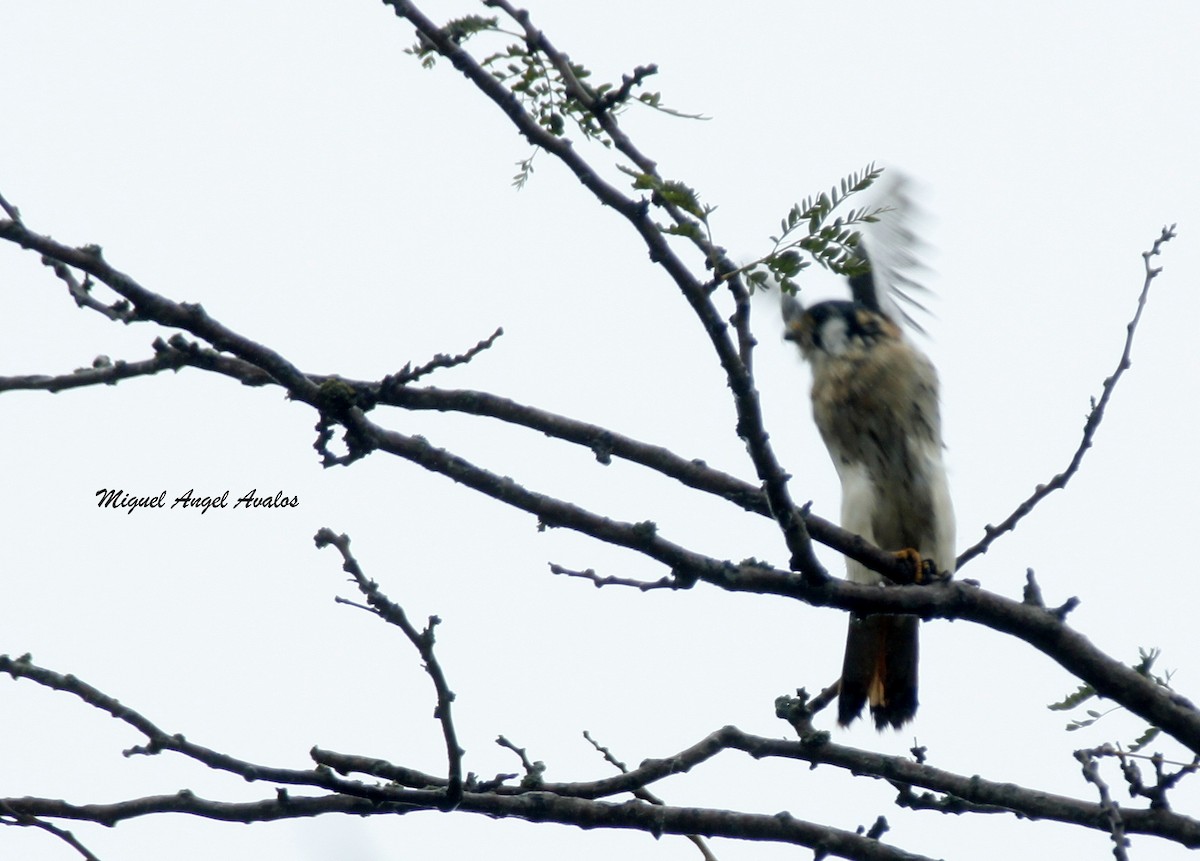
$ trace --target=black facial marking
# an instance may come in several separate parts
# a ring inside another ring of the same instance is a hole
[[[850,339],[857,338],[870,341],[878,337],[882,332],[878,315],[860,303],[843,300],[830,300],[815,304],[806,310],[806,314],[812,319],[812,338],[815,347],[825,349],[826,345],[822,343],[822,334],[826,323],[831,319],[838,318],[844,321],[846,337]]]

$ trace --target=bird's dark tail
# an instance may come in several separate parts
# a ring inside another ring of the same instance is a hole
[[[878,730],[890,727],[899,728],[912,719],[918,706],[917,690],[918,670],[918,617],[902,615],[874,615],[863,617],[852,615],[850,619],[838,704],[838,723],[845,727],[860,715],[864,704],[868,704]]]

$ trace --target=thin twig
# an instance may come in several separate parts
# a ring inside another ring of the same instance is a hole
[[[133,306],[127,321],[152,321],[166,327],[183,329],[203,339],[219,350],[229,353],[253,364],[285,386],[293,399],[319,406],[322,402],[321,392],[306,376],[280,354],[228,328],[212,317],[199,305],[173,301],[145,288],[131,277],[108,264],[98,246],[71,247],[29,230],[22,224],[10,221],[0,221],[0,237],[88,274],[113,290]]]
[[[600,744],[585,729],[583,736],[603,757],[605,761],[612,765],[623,774],[627,774],[629,770],[625,763],[617,759],[608,748]],[[719,861],[711,851],[703,837],[694,834],[685,836],[696,846],[704,861]],[[640,788],[634,791],[634,796],[649,803],[664,807],[665,802],[659,797],[645,788]]]
[[[411,368],[411,363],[407,364],[397,373],[384,377],[380,385],[381,392],[388,392],[394,387],[410,384],[438,369],[449,368],[468,363],[481,352],[491,347],[498,338],[504,334],[502,327],[498,327],[490,336],[481,340],[462,354],[452,356],[444,354],[437,354],[429,361],[415,369]]]
[[[392,800],[387,794],[376,787],[339,779],[326,769],[304,770],[277,768],[243,760],[189,741],[181,734],[168,734],[139,712],[71,674],[62,674],[34,664],[27,654],[15,659],[0,654],[0,672],[16,679],[26,679],[48,688],[70,694],[132,727],[147,738],[147,744],[134,746],[123,751],[125,757],[158,755],[166,751],[176,752],[213,769],[237,775],[248,781],[268,781],[273,783],[317,787],[348,795],[381,801]],[[103,822],[111,824],[121,818],[155,812],[132,804],[127,814],[107,813],[71,817]],[[35,815],[58,816],[62,814],[22,806],[22,799],[10,799],[3,801],[17,811]],[[441,790],[411,799],[425,798],[425,806],[432,807],[445,798]],[[120,802],[110,808],[124,809]]]
[[[656,581],[644,581],[613,576],[600,576],[593,569],[577,570],[570,569],[554,563],[549,563],[550,570],[553,574],[589,580],[598,588],[605,586],[620,586],[636,588],[643,592],[660,589],[671,589],[675,590],[687,588],[694,584],[695,580],[682,579],[676,576],[667,575]]]
[[[633,88],[641,85],[647,78],[657,74],[658,66],[652,63],[647,65],[635,67],[632,74],[622,74],[622,83],[620,87],[607,93],[600,99],[599,110],[607,112],[629,100],[631,96]]]
[[[0,193],[0,208],[8,215],[10,219],[18,224],[22,224],[22,219],[18,208],[7,201],[7,199]]]
[[[98,357],[90,368],[79,368],[70,373],[56,376],[42,375],[25,375],[0,377],[0,392],[22,390],[41,390],[54,393],[75,388],[99,385],[114,385],[119,381],[141,376],[150,376],[165,370],[177,370],[190,364],[187,358],[178,354],[164,352],[148,360],[129,362],[122,360],[111,361],[105,357]]]
[[[1077,750],[1074,755],[1079,762],[1085,779],[1097,788],[1104,822],[1110,834],[1113,845],[1113,855],[1116,861],[1128,861],[1127,849],[1129,845],[1121,810],[1112,798],[1107,784],[1100,775],[1098,763],[1089,750]]]
[[[58,827],[35,816],[15,811],[7,802],[0,801],[0,825],[39,828],[59,838],[73,848],[87,861],[99,861],[101,860],[69,831]],[[0,198],[1,205],[4,199]]]
[[[106,304],[92,296],[91,291],[94,284],[88,276],[81,283],[68,266],[51,256],[43,254],[41,262],[52,270],[57,277],[67,285],[68,291],[78,307],[91,309],[111,320],[125,322],[132,322],[134,318],[132,307],[126,299],[118,299],[110,304]]]
[[[1126,751],[1121,746],[1109,743],[1089,750],[1088,754],[1095,758],[1109,756],[1118,760],[1131,797],[1143,797],[1149,800],[1151,810],[1170,810],[1170,805],[1167,794],[1185,777],[1196,773],[1200,768],[1200,755],[1195,756],[1190,763],[1168,760],[1160,753],[1149,755]],[[1154,771],[1155,781],[1153,785],[1147,785],[1143,780],[1138,760],[1150,763]],[[1164,769],[1168,765],[1178,766],[1177,770],[1168,772]]]
[[[350,551],[350,538],[344,534],[337,534],[327,528],[321,528],[314,538],[317,548],[333,545],[343,557],[343,570],[352,576],[357,586],[369,603],[371,611],[391,624],[399,627],[418,651],[424,663],[424,667],[434,684],[437,698],[435,713],[442,727],[448,759],[448,778],[444,810],[454,809],[461,800],[463,791],[462,760],[463,749],[459,746],[451,711],[454,694],[449,688],[443,671],[434,653],[434,629],[441,619],[430,615],[426,629],[419,631],[410,623],[404,610],[380,591],[376,583],[366,578],[358,562]]]
[[[1085,423],[1081,441],[1066,469],[1055,476],[1048,482],[1037,486],[1034,493],[997,526],[989,524],[984,527],[984,538],[960,554],[957,560],[957,570],[972,559],[986,552],[994,541],[1002,535],[1013,530],[1019,521],[1029,514],[1045,498],[1054,491],[1064,488],[1078,470],[1084,456],[1091,446],[1113,392],[1122,375],[1131,365],[1131,350],[1135,333],[1141,318],[1152,282],[1162,270],[1151,265],[1151,259],[1160,254],[1161,246],[1176,236],[1175,225],[1164,227],[1149,251],[1143,252],[1145,277],[1134,316],[1127,325],[1123,350],[1115,372],[1104,381],[1100,400],[1094,400]]]
[[[526,749],[518,746],[501,734],[496,740],[496,744],[513,752],[519,757],[525,774],[521,782],[521,789],[542,789],[545,785],[543,776],[546,770],[546,764],[541,761],[531,761],[528,757]]]

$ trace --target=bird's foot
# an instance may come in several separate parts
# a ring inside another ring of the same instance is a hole
[[[946,576],[940,573],[932,559],[924,558],[915,548],[906,548],[894,553],[897,559],[906,563],[910,577],[903,582],[923,585],[944,580]]]

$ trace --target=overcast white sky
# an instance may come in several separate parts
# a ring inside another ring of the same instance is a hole
[[[760,255],[790,204],[874,160],[901,167],[920,181],[937,317],[927,347],[941,371],[949,463],[963,549],[1066,464],[1101,381],[1114,369],[1142,279],[1141,255],[1165,223],[1178,222],[1125,379],[1079,477],[962,574],[1014,598],[1033,566],[1050,603],[1081,596],[1072,622],[1115,657],[1156,645],[1185,695],[1200,696],[1190,555],[1200,463],[1195,446],[1200,198],[1197,177],[1198,13],[1193,3],[723,3],[533,3],[535,22],[601,82],[653,61],[666,105],[712,117],[699,123],[631,109],[625,126],[666,176],[690,182],[713,205],[716,240],[742,259]],[[502,733],[548,764],[550,780],[591,779],[609,772],[579,734],[586,729],[630,763],[675,752],[724,724],[784,737],[772,699],[837,678],[845,621],[840,613],[702,588],[679,594],[605,590],[549,575],[547,562],[655,580],[660,566],[561,531],[538,533],[534,520],[407,463],[377,455],[348,469],[322,470],[312,450],[314,414],[279,395],[188,371],[97,390],[0,396],[3,449],[0,650],[78,675],[188,739],[266,764],[304,768],[312,744],[439,771],[444,760],[430,685],[400,634],[332,598],[350,594],[334,550],[315,551],[310,537],[322,525],[350,533],[362,565],[415,619],[440,614],[439,653],[453,689],[467,768],[486,777],[519,767],[492,739]],[[430,73],[405,53],[412,30],[378,2],[133,3],[0,3],[0,189],[33,228],[70,244],[100,243],[111,264],[172,299],[191,301],[309,371],[373,379],[441,352],[458,353],[503,324],[506,334],[490,352],[429,382],[494,392],[629,433],[752,480],[722,376],[696,320],[625,224],[544,154],[524,191],[508,184],[527,148],[502,115],[445,62]],[[1075,687],[1067,674],[1026,646],[965,623],[924,625],[921,712],[907,732],[879,735],[861,725],[837,739],[897,754],[919,741],[937,767],[1091,799],[1070,751],[1137,735],[1140,724],[1119,714],[1080,734],[1043,707]],[[687,841],[433,814],[244,826],[173,817],[73,829],[105,861],[159,858],[393,859],[482,853],[507,859],[698,858]],[[889,785],[732,755],[654,788],[667,802],[777,812],[851,829],[886,814],[894,843],[927,856],[1105,858],[1108,837],[1048,824],[898,811]],[[619,520],[655,520],[667,538],[718,556],[786,561],[772,524],[623,463],[601,468],[586,451],[484,420],[394,412],[376,419]],[[68,696],[12,681],[0,683],[0,797],[31,794],[95,803],[190,788],[209,797],[253,799],[274,793],[169,757],[122,759],[138,735]],[[77,308],[35,255],[0,246],[0,374],[66,373],[101,354],[132,361],[150,356],[155,326],[120,327]],[[757,366],[769,427],[797,498],[836,518],[839,486],[807,412],[807,374],[763,305]],[[295,511],[121,514],[94,507],[100,487],[150,493],[270,491],[299,495]],[[0,856],[41,861],[75,856],[42,832],[3,829]],[[795,848],[715,843],[719,858],[794,859]],[[1179,859],[1185,851],[1135,836],[1134,859]],[[467,0],[421,4],[437,20],[480,11]],[[838,294],[839,283],[817,275],[802,284],[810,297]],[[1200,811],[1195,779],[1175,805]]]

